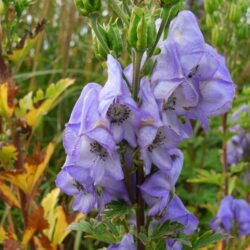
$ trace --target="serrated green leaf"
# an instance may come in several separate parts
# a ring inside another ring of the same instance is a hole
[[[94,232],[93,228],[91,224],[85,220],[81,220],[80,222],[74,223],[69,226],[69,229],[72,230],[81,231],[86,233],[90,233]]]
[[[193,250],[208,246],[211,244],[213,244],[219,241],[224,239],[225,237],[221,234],[211,232],[213,231],[209,231],[205,233],[194,243],[192,250],[193,248]]]
[[[195,183],[206,183],[213,184],[217,185],[221,187],[223,185],[224,181],[224,177],[222,173],[217,173],[214,171],[210,170],[210,171],[202,169],[197,169],[198,176],[196,178],[188,179],[188,182]]]

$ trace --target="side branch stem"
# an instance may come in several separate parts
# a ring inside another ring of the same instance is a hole
[[[140,70],[141,64],[143,53],[144,52],[134,50],[133,53],[133,84],[132,82],[133,97],[136,101],[138,100],[138,96],[140,84]]]
[[[222,114],[222,125],[223,135],[222,156],[223,171],[224,177],[224,197],[228,195],[229,180],[228,177],[228,169],[227,152],[227,118],[227,114],[226,112],[223,116]],[[222,245],[222,250],[225,250],[226,248],[226,242],[227,241],[223,240]]]
[[[136,176],[136,204],[137,202],[136,214],[137,234],[139,235],[141,231],[141,229],[144,225],[145,224],[144,217],[144,203],[139,187],[143,182],[144,180],[144,174],[142,166],[141,167],[138,163],[137,165]],[[140,85],[140,72],[141,64],[143,53],[143,51],[139,51],[135,50],[133,52],[133,81],[132,85],[133,91],[133,97],[136,101],[138,100],[138,96]],[[144,244],[138,239],[137,248],[137,250],[144,250],[145,248]]]
[[[227,141],[226,137],[227,133],[227,113],[222,116],[222,120],[223,138],[223,144],[222,148],[223,152],[222,159],[223,166],[224,180],[224,196],[227,196],[228,194],[228,185],[229,187],[228,181],[229,183],[228,176],[228,169],[227,152]]]

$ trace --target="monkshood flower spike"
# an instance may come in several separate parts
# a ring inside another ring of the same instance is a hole
[[[234,94],[235,88],[226,66],[225,61],[210,45],[206,44],[195,17],[190,11],[181,11],[171,23],[166,41],[160,38],[159,46],[161,51],[158,55],[148,56],[136,47],[132,48],[133,56],[132,63],[123,70],[119,61],[111,55],[107,55],[107,72],[108,78],[105,84],[89,83],[83,89],[81,94],[74,107],[69,120],[65,127],[63,142],[67,157],[65,162],[56,180],[56,184],[63,192],[74,197],[73,209],[87,214],[94,209],[98,215],[98,224],[113,204],[111,201],[124,202],[131,208],[132,214],[120,225],[118,230],[112,225],[119,235],[110,242],[118,242],[109,246],[107,250],[146,250],[145,242],[141,241],[142,233],[147,233],[151,223],[160,226],[170,223],[179,224],[182,235],[191,235],[197,228],[199,223],[197,218],[187,210],[179,197],[175,187],[183,167],[184,155],[178,148],[182,140],[186,139],[192,135],[191,119],[199,120],[204,129],[208,129],[208,118],[226,113],[231,105]],[[222,203],[222,207],[212,225],[215,230],[230,232],[233,226],[233,220],[238,222],[240,235],[249,234],[249,206],[243,201],[227,197]],[[168,250],[182,250],[182,243],[174,233],[161,239],[164,247]],[[142,71],[143,65],[148,59],[155,60],[155,66],[151,74],[146,77]],[[144,19],[134,21],[139,28],[132,32],[141,32],[145,29]],[[131,83],[130,87],[124,79],[124,75]],[[136,34],[139,38],[144,34]]]

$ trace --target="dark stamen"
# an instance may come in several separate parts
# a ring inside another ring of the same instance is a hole
[[[170,96],[167,101],[164,101],[163,108],[163,110],[175,110],[176,102],[177,102],[177,98],[173,96]]]
[[[73,184],[78,190],[79,191],[83,191],[84,189],[83,185],[81,184],[77,181],[76,180],[74,184]]]
[[[199,65],[197,65],[191,69],[188,75],[188,78],[191,78],[196,74],[199,67]]]
[[[148,148],[148,151],[151,152],[158,147],[164,144],[165,140],[167,139],[166,135],[163,130],[162,128],[159,128],[157,132],[156,136],[152,143]]]
[[[107,116],[109,119],[111,123],[115,123],[119,125],[120,125],[130,117],[131,110],[125,105],[123,104],[111,104],[107,112]]]
[[[107,150],[101,145],[97,142],[95,142],[97,141],[93,142],[89,145],[91,146],[90,152],[91,152],[97,155],[104,161],[105,161],[106,157],[107,159],[108,154]]]

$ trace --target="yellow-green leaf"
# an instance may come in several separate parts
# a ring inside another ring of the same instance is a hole
[[[17,156],[17,154],[15,146],[11,145],[7,145],[9,146],[2,146],[2,148],[0,150],[0,160],[4,166],[8,165],[11,160],[15,160]]]
[[[4,84],[0,84],[0,116],[3,116],[9,118],[12,116],[14,109],[14,107],[10,107],[8,101],[8,84],[6,83],[2,83]]]
[[[50,85],[46,92],[45,99],[38,106],[34,105],[33,106],[31,110],[26,114],[26,120],[28,125],[34,128],[38,125],[43,115],[44,115],[53,108],[59,96],[70,86],[74,83],[74,79],[63,79],[58,82],[58,83]]]
[[[5,56],[9,59],[7,60],[9,60],[17,64],[18,64],[23,61],[24,58],[26,57],[30,50],[35,44],[37,40],[40,35],[39,33],[36,37],[28,38],[26,40],[24,46],[20,49],[18,48],[13,51]]]
[[[56,189],[52,190],[42,201],[42,206],[44,210],[44,218],[48,221],[49,225],[49,228],[43,231],[48,238],[53,244],[53,246],[56,246],[62,243],[65,238],[70,232],[68,228],[69,224],[75,222],[79,221],[83,216],[83,214],[81,213],[76,214],[75,218],[70,223],[70,221],[67,217],[67,215],[62,206],[57,206],[58,198],[60,191],[57,187]]]
[[[44,210],[44,216],[47,220],[49,224],[49,228],[45,231],[49,239],[52,239],[54,231],[55,223],[56,223],[55,208],[57,204],[58,200],[58,197],[60,193],[60,189],[56,188],[46,195],[46,196],[42,201],[42,203],[41,203]]]
[[[4,240],[7,239],[7,234],[2,226],[0,226],[0,243],[3,243]]]
[[[12,190],[2,181],[0,179],[0,197],[11,207],[21,208],[20,203],[18,199],[14,194]]]
[[[14,185],[18,187],[24,192],[27,194],[31,194],[38,183],[39,180],[44,172],[49,161],[54,150],[54,143],[50,143],[47,148],[45,154],[44,158],[42,162],[36,165],[37,164],[31,164],[27,162],[24,163],[24,167],[25,171],[4,171],[0,173],[0,179],[11,182]]]

